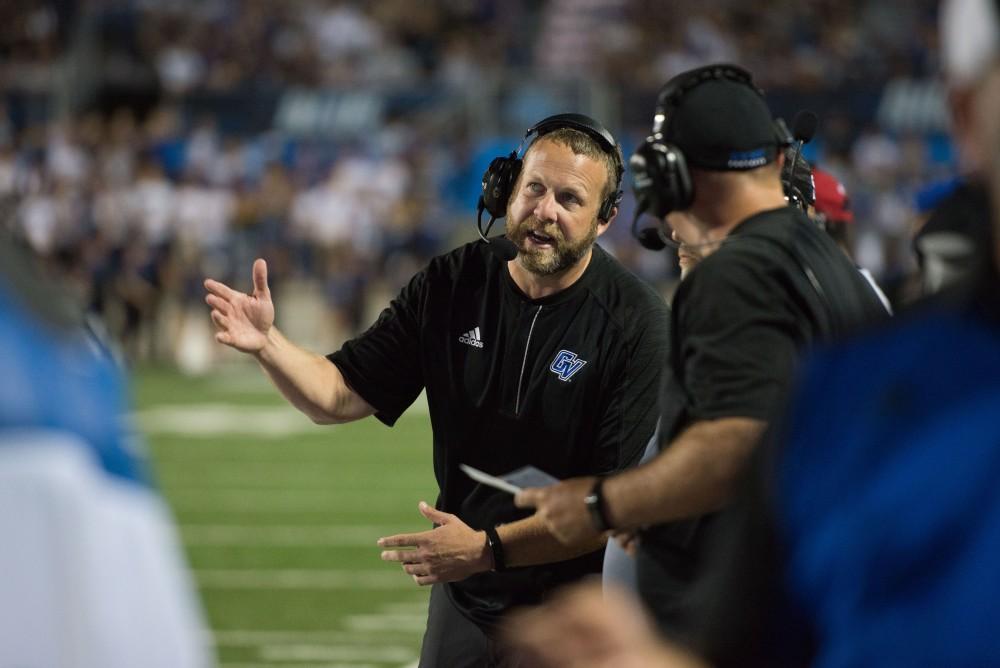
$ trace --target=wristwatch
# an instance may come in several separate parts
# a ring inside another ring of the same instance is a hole
[[[590,514],[593,525],[597,531],[602,533],[612,529],[610,522],[608,520],[607,511],[602,493],[603,477],[598,477],[595,482],[588,495],[584,497],[584,502]]]

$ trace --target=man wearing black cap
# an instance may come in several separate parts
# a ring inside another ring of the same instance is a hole
[[[885,315],[880,302],[844,254],[798,209],[787,206],[780,177],[784,136],[776,127],[762,95],[746,70],[730,65],[715,65],[683,73],[666,84],[659,98],[652,134],[630,161],[639,205],[666,221],[679,252],[697,254],[701,260],[679,286],[672,306],[670,375],[661,400],[661,453],[653,462],[610,478],[577,478],[549,488],[523,491],[516,501],[537,508],[555,535],[571,542],[608,529],[642,529],[638,562],[639,590],[665,630],[680,631],[688,611],[688,591],[702,568],[703,537],[712,513],[725,506],[739,474],[787,388],[800,347]]]
[[[667,353],[667,308],[661,297],[594,243],[617,215],[624,164],[612,134],[591,118],[568,113],[546,119],[527,131],[533,138],[525,152],[495,159],[484,177],[484,208],[497,217],[506,217],[509,255],[496,251],[502,240],[477,241],[438,257],[412,279],[369,330],[326,358],[297,348],[278,331],[263,259],[254,262],[254,295],[243,294],[213,280],[205,281],[218,341],[254,356],[287,399],[319,423],[342,423],[373,415],[390,427],[425,388],[433,430],[434,472],[441,491],[435,507],[421,501],[422,531],[380,538],[381,559],[397,563],[420,586],[432,585],[421,666],[507,666],[511,661],[493,642],[493,629],[510,607],[537,603],[554,588],[600,570],[603,538],[595,533],[576,544],[561,544],[530,514],[514,507],[510,494],[473,480],[460,468],[463,463],[497,476],[531,465],[558,477],[613,473],[637,461],[656,426],[656,391]]]
[[[745,488],[746,497],[721,538],[738,549],[717,549],[714,576],[702,590],[701,628],[693,645],[717,668],[789,665],[986,666],[998,663],[993,624],[1000,616],[996,565],[1000,559],[1000,500],[996,494],[1000,465],[1000,235],[1000,4],[997,0],[945,0],[939,10],[944,80],[959,94],[951,128],[962,158],[979,192],[965,191],[952,200],[942,221],[978,237],[977,259],[966,258],[963,278],[906,309],[889,324],[811,352],[802,365],[785,415],[773,431],[775,447],[760,451],[759,472]]]

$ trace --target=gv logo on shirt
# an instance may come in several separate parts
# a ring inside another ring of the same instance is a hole
[[[578,358],[577,354],[567,350],[560,350],[555,357],[550,366],[551,371],[556,374],[561,381],[568,381],[588,362]]]

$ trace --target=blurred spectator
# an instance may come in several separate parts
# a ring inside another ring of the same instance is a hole
[[[402,0],[368,3],[346,0],[287,3],[175,0],[170,2],[11,4],[0,10],[0,186],[21,194],[25,206],[19,224],[41,252],[59,257],[69,273],[114,271],[123,242],[139,229],[160,259],[179,266],[202,261],[190,248],[182,256],[170,249],[179,232],[174,194],[188,177],[225,189],[233,202],[233,244],[227,246],[225,264],[242,267],[247,255],[268,254],[276,280],[289,270],[318,288],[327,278],[324,246],[349,243],[368,277],[339,284],[336,294],[413,273],[390,270],[426,258],[400,239],[400,229],[422,246],[438,243],[432,254],[467,238],[480,175],[506,133],[541,114],[588,106],[641,139],[648,120],[640,111],[671,72],[711,60],[731,60],[754,68],[775,109],[786,114],[807,106],[821,111],[821,128],[808,157],[819,161],[850,189],[858,216],[858,254],[880,279],[896,283],[913,270],[908,230],[915,215],[912,199],[923,181],[949,176],[954,154],[941,138],[943,97],[930,76],[938,59],[932,0],[886,9],[875,0],[806,3],[766,0],[752,11],[736,0],[678,0],[669,6],[647,0],[551,0],[544,3],[438,0],[417,6]],[[601,241],[638,273],[669,291],[677,268],[655,255],[638,252],[622,224]],[[264,175],[277,164],[291,185],[268,209],[263,227],[256,209],[275,180]],[[296,126],[273,112],[287,96],[309,99]],[[77,91],[64,99],[53,94],[66,61]],[[400,225],[399,205],[419,218]],[[183,280],[154,288],[181,293]],[[409,206],[415,194],[425,204]]]
[[[854,216],[846,189],[837,179],[827,172],[818,168],[812,168],[811,175],[814,186],[814,203],[809,209],[810,216],[837,244],[850,259],[854,262],[877,295],[888,313],[893,311],[890,301],[881,288],[868,268],[858,264],[856,259],[855,230],[856,226]]]
[[[995,234],[990,225],[989,170],[995,157],[996,144],[983,140],[982,127],[987,124],[982,117],[984,60],[990,57],[976,50],[976,46],[988,38],[990,24],[976,25],[968,18],[979,11],[974,3],[953,3],[951,13],[945,16],[945,31],[971,30],[967,38],[951,35],[943,58],[949,71],[948,82],[950,110],[953,121],[953,132],[958,147],[962,170],[961,179],[937,205],[917,234],[913,244],[920,264],[924,293],[932,293],[965,281],[983,270],[990,260],[989,251]]]

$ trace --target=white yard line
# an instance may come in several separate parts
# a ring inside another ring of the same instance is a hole
[[[255,630],[246,629],[240,630],[217,631],[212,636],[212,640],[217,647],[239,647],[286,644],[337,645],[359,645],[361,638],[384,643],[386,634],[382,632],[368,634],[362,631],[329,631],[323,630],[309,631],[287,630]],[[411,630],[398,629],[392,642],[397,642],[400,635],[411,639],[415,635]]]
[[[390,513],[397,514],[412,507],[412,526],[429,528],[429,523],[420,516],[417,509],[417,502],[421,499],[433,504],[435,495],[414,493],[410,502],[401,501],[395,495],[367,494],[348,494],[333,492],[311,492],[280,490],[266,490],[250,492],[213,491],[209,490],[179,493],[165,484],[170,505],[176,512],[191,513],[221,513],[265,515],[290,513],[308,515],[337,513],[362,518],[366,515]]]
[[[321,590],[363,589],[384,590],[402,590],[415,587],[411,579],[398,569],[393,569],[387,564],[386,570],[369,570],[365,571],[317,569],[196,569],[194,574],[199,587],[203,589],[273,589],[296,590],[304,589]]]
[[[365,546],[375,548],[377,538],[403,532],[400,526],[350,525],[299,526],[215,525],[187,524],[180,527],[183,542],[190,546]]]
[[[387,645],[361,646],[338,646],[299,644],[289,645],[261,646],[258,654],[263,661],[294,661],[298,662],[309,661],[364,661],[384,663],[399,663],[413,660],[415,652],[411,647]]]
[[[391,614],[381,613],[348,615],[345,620],[345,625],[352,630],[370,632],[383,632],[391,630],[403,629],[417,633],[423,631],[427,622],[426,611],[423,615],[411,614]]]
[[[219,668],[384,668],[384,666],[376,663],[342,663],[344,662],[318,664],[314,663],[305,664],[297,662],[223,662],[219,664]],[[418,663],[406,664],[408,666],[418,666]]]
[[[223,435],[238,435],[245,438],[270,438],[305,433],[317,433],[321,428],[290,406],[254,406],[223,403],[163,405],[152,407],[136,412],[135,417],[141,429],[147,433],[160,434],[177,434],[192,437],[211,437]]]
[[[158,478],[169,493],[208,495],[215,493],[221,496],[256,494],[282,494],[311,495],[322,498],[358,497],[366,500],[374,497],[373,492],[405,492],[414,488],[411,470],[399,474],[402,478],[394,486],[391,472],[383,472],[381,479],[371,472],[365,477],[355,474],[327,460],[318,461],[301,460],[281,463],[257,461],[237,462],[213,461],[177,463],[161,461],[158,465]],[[431,468],[428,462],[427,473],[430,478]]]
[[[265,405],[257,406],[215,402],[196,404],[162,404],[149,407],[134,413],[135,420],[144,432],[152,434],[175,434],[198,438],[213,437],[223,435],[237,435],[247,438],[272,438],[300,434],[330,433],[329,428],[314,424],[304,415],[289,405]],[[421,394],[405,413],[424,417],[429,414],[425,395]]]

